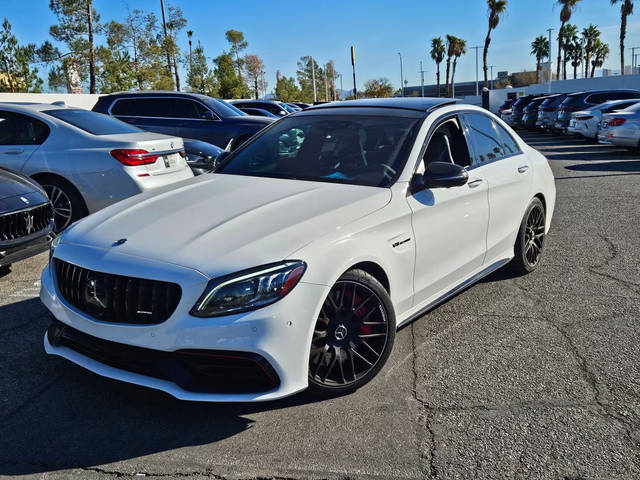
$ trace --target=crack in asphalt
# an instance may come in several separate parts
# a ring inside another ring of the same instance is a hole
[[[588,271],[596,275],[612,280],[637,294],[640,294],[640,284],[619,278],[606,272],[601,272],[597,270],[611,265],[611,264],[619,255],[618,247],[605,235],[599,234],[598,235],[606,244],[610,253],[610,257],[608,258],[601,264],[588,267]]]
[[[417,357],[417,350],[415,334],[415,322],[411,322],[411,329],[412,367],[413,378],[412,389],[413,396],[420,407],[419,418],[428,432],[430,438],[428,442],[423,438],[424,434],[419,434],[418,439],[421,462],[420,469],[425,476],[434,479],[438,478],[438,474],[435,462],[436,446],[435,432],[433,430],[432,425],[435,415],[435,411],[423,400],[419,397],[417,389],[418,381],[418,377],[416,361]],[[429,452],[427,460],[426,450],[427,443],[429,443]]]

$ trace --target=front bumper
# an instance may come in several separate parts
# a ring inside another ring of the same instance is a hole
[[[197,401],[240,402],[273,400],[297,393],[308,386],[308,359],[314,323],[329,287],[301,282],[283,299],[267,307],[250,312],[206,319],[193,317],[189,313],[207,284],[207,278],[196,271],[170,265],[162,265],[162,278],[174,280],[181,285],[183,294],[176,310],[166,322],[153,325],[134,325],[102,322],[92,319],[69,304],[58,294],[53,273],[48,265],[42,272],[40,299],[57,321],[96,339],[155,352],[165,356],[186,350],[238,352],[240,356],[254,354],[263,358],[274,371],[280,383],[268,390],[244,391],[230,391],[224,384],[211,385],[205,389],[193,389],[187,384],[171,377],[154,376],[136,368],[129,368],[124,364],[119,365],[109,360],[100,361],[99,357],[62,344],[54,345],[45,334],[44,346],[47,353],[61,356],[99,375],[163,391],[179,399]],[[157,278],[160,273],[149,260],[128,258],[134,271],[144,271],[148,277]],[[82,267],[99,270],[91,261],[84,261]],[[123,264],[117,270],[119,274],[130,275]],[[65,254],[60,245],[56,251],[56,256]]]
[[[0,267],[7,266],[17,262],[31,257],[46,251],[48,250],[51,242],[56,235],[49,231],[50,232],[42,233],[34,238],[24,241],[18,241],[17,243],[4,247],[0,246]]]

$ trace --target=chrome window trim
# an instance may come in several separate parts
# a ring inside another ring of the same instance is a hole
[[[160,119],[166,119],[184,121],[188,120],[191,121],[197,121],[210,122],[212,121],[221,122],[222,120],[218,114],[209,107],[196,99],[177,96],[146,96],[142,97],[126,97],[116,98],[111,104],[107,110],[110,116],[117,117],[137,118]],[[216,117],[213,119],[191,118],[177,117],[147,116],[123,115],[113,114],[112,111],[113,107],[120,101],[125,100],[139,100],[141,99],[170,99],[189,100],[200,104],[207,110],[211,112]]]
[[[482,162],[477,162],[474,158],[472,165],[467,169],[468,171],[503,160],[517,156],[524,153],[521,149],[519,152],[511,154],[500,156],[500,157]],[[474,111],[468,111],[465,113],[475,113],[481,115],[483,115],[491,120],[495,132],[502,145],[504,151],[504,143],[500,134],[496,127],[496,123],[494,119],[482,112]],[[518,146],[519,142],[516,141],[511,137]],[[475,152],[475,143],[472,148],[473,148]],[[465,117],[464,121],[467,123],[467,119]]]

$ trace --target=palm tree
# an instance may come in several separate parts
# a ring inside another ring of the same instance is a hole
[[[576,79],[577,77],[577,68],[581,65],[583,56],[583,47],[582,43],[580,39],[576,39],[569,45],[568,50],[568,57],[570,61],[573,68],[573,78]]]
[[[563,65],[562,69],[563,79],[566,80],[567,78],[567,64],[569,60],[568,57],[568,51],[573,43],[578,37],[579,30],[577,26],[570,24],[564,26],[562,42],[563,48],[563,59],[562,63]]]
[[[454,80],[456,69],[457,64],[459,57],[466,54],[467,50],[466,41],[460,38],[456,38],[454,52],[454,59],[452,72],[451,79],[451,93],[453,97],[454,85]]]
[[[624,75],[625,63],[624,56],[625,46],[625,42],[627,23],[627,17],[633,13],[633,0],[610,0],[612,6],[618,3],[621,3],[621,16],[620,37],[621,75]]]
[[[600,32],[597,27],[592,24],[590,24],[587,28],[583,29],[582,34],[584,46],[585,64],[585,78],[589,76],[589,69],[591,58],[594,52],[594,47],[596,43],[596,40],[599,40]]]
[[[444,58],[446,52],[446,48],[444,43],[441,37],[434,37],[431,42],[431,49],[430,54],[437,66],[436,77],[437,75],[437,84],[438,98],[441,94],[440,89],[440,65]]]
[[[457,39],[455,36],[447,34],[446,37],[446,48],[447,52],[446,67],[446,96],[449,97],[450,95],[450,88],[449,79],[450,75],[451,59],[454,55],[455,50],[455,44]]]
[[[491,40],[491,31],[497,27],[502,16],[506,11],[508,0],[487,0],[488,12],[488,26],[489,26],[485,41],[483,53],[483,60],[484,78],[485,88],[489,88],[487,59],[488,51]]]
[[[557,70],[557,78],[560,79],[560,68],[562,57],[562,42],[565,24],[568,23],[571,18],[572,14],[580,0],[556,0],[557,4],[561,6],[560,18],[561,22],[561,27],[559,31],[558,40],[558,47]]]
[[[550,46],[549,39],[543,35],[539,35],[531,44],[531,55],[534,55],[536,57],[536,61],[537,83],[540,83],[540,75],[541,65],[542,59],[549,56],[549,52]]]
[[[603,42],[598,38],[594,41],[593,50],[593,59],[591,63],[592,67],[591,72],[591,77],[594,78],[595,69],[603,66],[604,62],[609,55],[610,51],[609,45]]]

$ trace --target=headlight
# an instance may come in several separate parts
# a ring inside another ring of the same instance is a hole
[[[56,248],[57,248],[60,243],[60,239],[61,237],[59,235],[54,237],[50,245],[49,254],[49,261],[50,263]]]
[[[282,263],[272,264],[236,273],[210,281],[205,291],[191,311],[192,315],[200,317],[210,317],[244,312],[261,308],[276,302],[289,293],[297,284],[306,270],[306,264],[301,261],[287,261]]]

